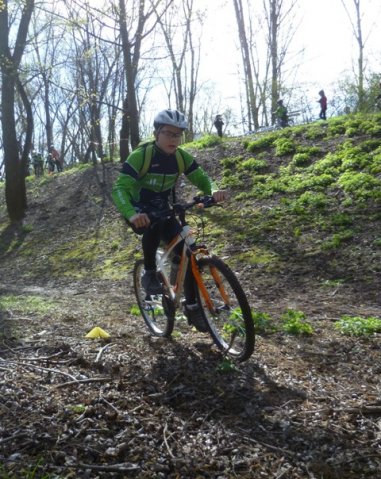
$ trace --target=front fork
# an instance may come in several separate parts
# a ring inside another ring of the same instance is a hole
[[[194,251],[191,255],[191,263],[192,273],[195,279],[197,285],[199,289],[207,307],[211,314],[215,314],[215,310],[213,302],[207,289],[204,284],[203,280],[196,261],[196,257]],[[227,293],[221,280],[218,270],[214,266],[210,266],[210,271],[215,283],[226,306],[229,306],[230,301]],[[201,250],[200,252],[204,254],[208,254],[207,250]]]

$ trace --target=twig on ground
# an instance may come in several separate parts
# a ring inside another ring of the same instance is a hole
[[[273,450],[279,451],[289,456],[294,457],[295,455],[295,453],[286,449],[277,447],[269,444],[262,441],[257,440],[247,436],[240,436],[243,438],[249,441],[250,442],[258,444],[266,447]],[[238,428],[242,431],[246,433],[247,431],[243,430],[245,429]]]
[[[297,415],[306,414],[314,414],[323,412],[330,413],[335,412],[333,413],[342,412],[352,414],[381,414],[381,406],[363,405],[364,406],[359,405],[361,406],[351,407],[336,408],[330,407],[313,410],[309,410],[299,411]]]
[[[99,361],[104,351],[108,348],[112,347],[114,345],[111,343],[107,344],[105,346],[101,347],[96,357],[95,362],[96,364]]]
[[[130,465],[126,465],[122,463],[123,464],[118,464],[106,466],[106,465],[85,464],[81,464],[73,465],[73,467],[80,469],[88,469],[96,471],[115,472],[131,472],[140,470],[141,468],[140,466],[132,464]]]
[[[119,415],[121,415],[121,412],[112,404],[108,401],[102,396],[100,396],[101,401],[103,402],[116,412]]]
[[[284,470],[279,474],[277,475],[275,479],[280,479],[284,477],[290,470],[291,468],[292,470],[292,466],[290,466]]]
[[[9,361],[2,360],[0,357],[0,361],[4,362],[8,365],[13,365],[20,366],[24,368],[30,368],[50,373],[60,374],[67,377],[71,378],[74,381],[76,381],[75,377],[68,373],[63,372],[55,369],[47,368],[28,363],[27,363],[20,361]]]
[[[111,381],[111,377],[100,377],[98,378],[90,378],[79,380],[75,380],[63,383],[53,386],[53,389],[56,389],[71,385],[95,382],[102,382]]]
[[[167,422],[164,427],[163,434],[163,436],[164,442],[169,454],[172,458],[176,458],[175,457],[172,452],[168,444],[167,438],[167,434],[166,434],[168,429],[167,426]]]

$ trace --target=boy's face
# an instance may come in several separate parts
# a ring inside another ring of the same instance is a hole
[[[162,125],[159,130],[155,132],[155,136],[156,142],[159,148],[163,151],[168,154],[172,154],[176,152],[176,150],[180,143],[183,135],[183,130],[179,128],[169,125]]]

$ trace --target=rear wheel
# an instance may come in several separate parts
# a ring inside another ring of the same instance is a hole
[[[152,334],[156,336],[165,337],[170,337],[173,330],[175,313],[173,302],[170,299],[166,294],[151,295],[147,295],[141,283],[141,279],[144,273],[144,265],[143,260],[139,260],[135,264],[133,275],[134,289],[138,306],[146,324]]]
[[[209,306],[200,288],[198,288],[198,299],[202,307],[210,329],[211,334],[216,345],[227,355],[239,361],[247,360],[252,354],[254,350],[255,338],[254,322],[249,304],[245,294],[236,276],[226,264],[218,258],[213,256],[200,259],[198,265],[204,285],[210,299]]]

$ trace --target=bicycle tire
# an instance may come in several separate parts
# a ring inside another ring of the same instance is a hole
[[[165,337],[170,337],[174,327],[175,313],[173,304],[169,297],[165,294],[151,295],[147,295],[141,283],[141,279],[144,272],[144,265],[143,260],[138,260],[135,264],[133,274],[133,278],[134,290],[139,309],[149,330],[154,336]]]
[[[203,282],[208,292],[213,304],[213,312],[210,311],[199,288],[197,290],[198,301],[202,308],[212,337],[216,346],[228,356],[240,362],[244,361],[250,358],[254,350],[255,342],[255,332],[254,323],[250,307],[246,296],[236,276],[233,272],[222,260],[215,256],[203,258],[197,261],[197,265],[201,274]],[[224,299],[221,292],[223,290],[227,293],[230,305],[225,297]],[[218,282],[212,275],[212,271],[216,272],[218,276]]]

